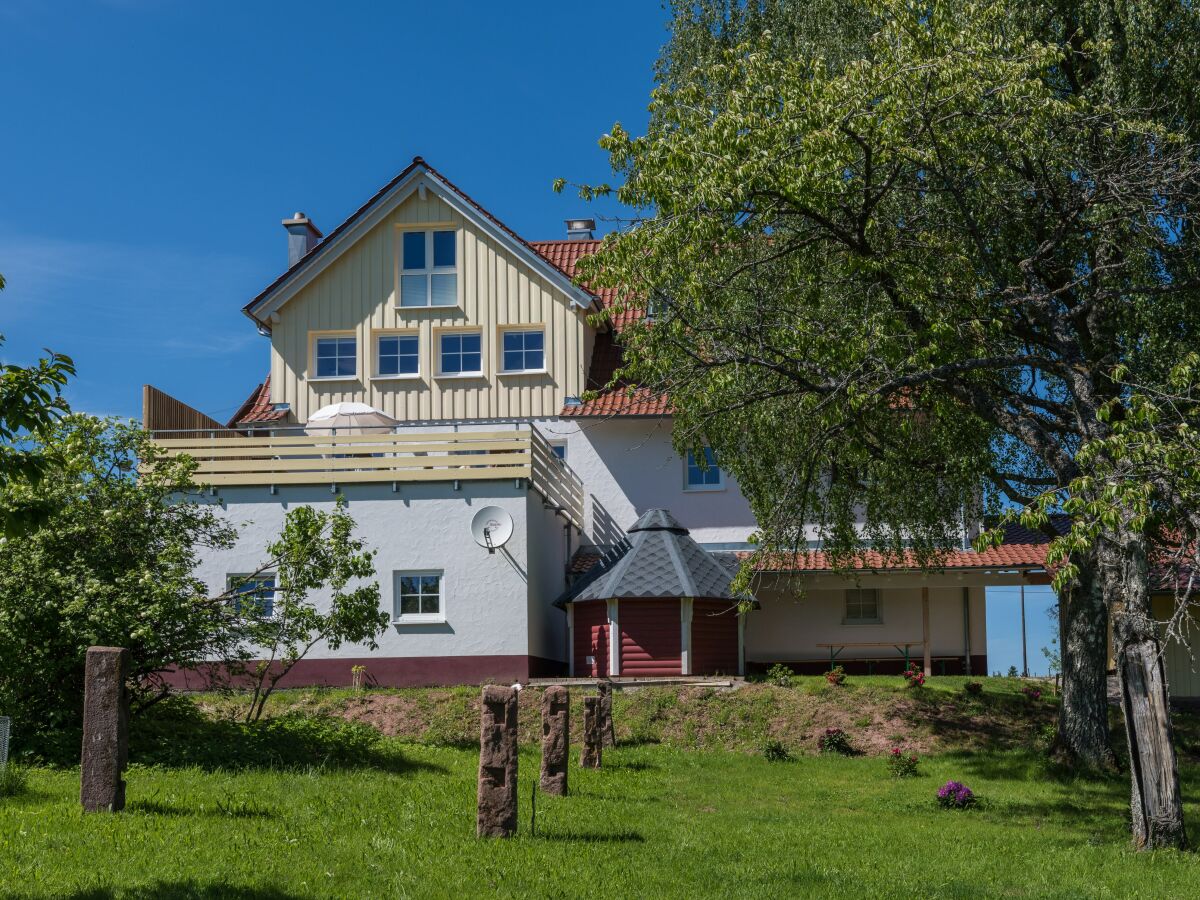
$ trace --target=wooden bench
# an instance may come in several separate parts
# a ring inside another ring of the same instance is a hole
[[[927,647],[926,642],[922,640],[902,642],[889,641],[879,642],[854,642],[816,643],[817,648],[830,649],[830,667],[832,668],[835,664],[836,657],[846,648],[871,648],[892,647],[903,656],[906,670],[910,663],[910,657],[909,648],[915,646]],[[926,662],[926,670],[930,663]],[[927,670],[926,674],[930,674]]]

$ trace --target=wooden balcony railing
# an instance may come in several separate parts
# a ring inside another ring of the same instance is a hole
[[[551,505],[562,510],[578,528],[583,524],[583,492],[580,480],[563,461],[554,456],[543,436],[529,428],[519,430],[459,431],[455,432],[403,431],[396,433],[319,436],[290,433],[259,436],[230,436],[226,433],[189,431],[186,437],[172,432],[155,432],[155,443],[170,456],[186,455],[197,461],[196,482],[212,486],[297,485],[384,482],[434,482],[526,479]]]

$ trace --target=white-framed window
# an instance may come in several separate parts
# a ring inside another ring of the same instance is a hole
[[[693,451],[688,450],[685,461],[685,491],[711,491],[724,489],[724,474],[718,465],[714,451],[706,446],[699,456]]]
[[[473,332],[446,332],[439,335],[439,375],[478,375],[482,373],[482,336],[479,331]]]
[[[276,587],[275,574],[250,575],[246,574],[227,574],[227,589],[234,592],[233,605],[236,613],[241,614],[245,611],[263,618],[271,618],[274,614],[274,606]]]
[[[415,334],[396,334],[379,335],[376,340],[376,377],[406,377],[417,376],[420,370],[419,361],[419,337]]]
[[[457,239],[455,230],[406,231],[401,232],[400,245],[400,307],[443,307],[457,305]]]
[[[393,622],[400,623],[445,622],[444,593],[444,573],[439,570],[425,570],[423,571],[394,571],[393,576],[394,593],[393,612]]]
[[[564,440],[548,441],[552,453],[556,458],[565,462],[567,457],[567,442]]]
[[[544,332],[540,329],[532,330],[507,329],[502,332],[502,371],[507,373],[524,372],[545,372]]]
[[[846,590],[844,624],[878,624],[882,621],[880,613],[879,594],[877,589],[852,588]]]
[[[314,337],[312,351],[316,378],[354,378],[357,374],[357,340],[353,335],[328,335]]]

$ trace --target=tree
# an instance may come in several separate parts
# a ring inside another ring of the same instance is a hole
[[[1109,604],[1113,604],[1131,768],[1134,834],[1139,846],[1182,846],[1186,840],[1149,593],[1149,561],[1190,541],[1184,499],[1194,496],[1179,436],[1194,410],[1184,405],[1171,409],[1172,427],[1116,426],[1143,418],[1155,392],[1181,395],[1176,368],[1200,336],[1193,210],[1200,176],[1191,55],[1200,27],[1191,5],[1164,0],[1131,7],[1105,2],[916,4],[829,2],[832,19],[852,24],[812,33],[800,18],[791,37],[750,29],[721,2],[683,8],[688,43],[670,45],[661,62],[648,133],[636,138],[617,125],[602,140],[622,185],[583,187],[583,196],[612,193],[640,215],[582,266],[582,279],[621,294],[616,309],[654,304],[653,320],[624,329],[625,380],[671,395],[679,449],[711,445],[738,480],[760,521],[762,554],[791,553],[804,546],[804,523],[815,522],[827,554],[849,567],[865,547],[932,567],[961,540],[961,522],[946,511],[1016,505],[1027,524],[1048,529],[1055,509],[1069,511],[1075,526],[1051,546],[1063,605],[1064,699],[1060,738],[1085,760],[1102,764],[1108,755],[1104,667]],[[1140,479],[1137,458],[1159,446],[1154,479]],[[696,37],[714,21],[736,23],[708,44]],[[786,16],[793,3],[761,3],[762,15]],[[795,54],[797,32],[813,51]]]
[[[380,590],[377,580],[348,588],[351,582],[374,578],[373,552],[364,550],[363,542],[353,536],[354,522],[345,509],[345,500],[340,498],[336,509],[329,514],[304,505],[288,511],[281,537],[267,548],[270,560],[258,572],[275,572],[271,615],[252,616],[247,638],[257,659],[264,650],[267,656],[254,666],[252,695],[246,721],[257,721],[276,686],[317,643],[323,640],[328,648],[335,651],[343,642],[364,643],[371,651],[377,648],[376,638],[390,625],[390,616],[380,608]],[[320,606],[309,597],[313,591],[327,587],[332,590],[329,602]],[[261,597],[265,592],[260,588],[255,592]]]
[[[35,452],[59,463],[54,478],[9,485],[0,497],[4,513],[39,506],[49,512],[40,526],[0,542],[0,673],[0,708],[19,719],[18,735],[69,738],[79,727],[85,655],[88,645],[107,644],[131,649],[131,704],[135,712],[161,699],[169,690],[161,674],[167,668],[236,655],[243,636],[238,616],[225,599],[208,597],[204,584],[192,574],[201,549],[230,547],[236,534],[212,506],[194,502],[193,462],[160,457],[143,431],[131,425],[73,414],[45,433]]]
[[[46,476],[54,460],[38,450],[36,439],[48,432],[68,408],[60,393],[69,378],[76,373],[70,357],[52,353],[29,368],[0,362],[0,494],[10,485],[35,484]],[[45,518],[48,512],[44,505],[30,497],[30,505],[19,507],[5,503],[0,521],[0,535],[18,534]],[[6,286],[0,275],[0,291]],[[0,333],[0,348],[4,343],[4,335]]]

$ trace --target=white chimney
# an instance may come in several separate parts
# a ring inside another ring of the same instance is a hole
[[[569,240],[590,240],[594,239],[595,219],[572,219],[570,220],[565,220]]]
[[[282,224],[288,232],[288,267],[291,268],[312,250],[323,236],[309,218],[302,212],[297,211],[291,219],[282,220]]]

